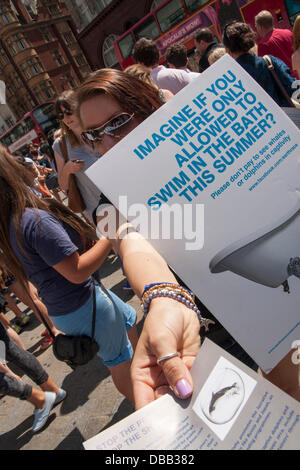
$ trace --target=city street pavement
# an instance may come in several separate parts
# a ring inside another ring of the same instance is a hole
[[[30,403],[8,396],[0,398],[0,450],[83,450],[82,443],[96,434],[127,416],[133,411],[132,405],[116,389],[107,368],[100,361],[97,357],[86,365],[80,367],[74,371],[64,363],[55,359],[51,347],[40,353],[39,348],[42,340],[41,333],[44,329],[35,316],[24,304],[19,303],[20,310],[29,312],[31,321],[19,335],[25,347],[36,356],[56,384],[68,392],[67,398],[51,411],[46,427],[40,433],[34,434],[30,431],[33,423],[33,407]],[[109,288],[136,309],[138,316],[138,328],[140,331],[142,324],[142,314],[139,301],[132,291],[123,291],[125,280],[117,258],[111,253],[101,269],[101,276],[105,287]],[[14,372],[21,376],[24,381],[33,385],[32,381],[13,365],[8,364]],[[8,312],[7,317],[11,320],[15,319],[12,312]]]

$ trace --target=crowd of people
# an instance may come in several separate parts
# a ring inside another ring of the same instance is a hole
[[[224,54],[228,53],[253,77],[281,107],[291,106],[271,75],[262,56],[269,55],[277,75],[290,98],[294,90],[292,86],[299,74],[300,17],[296,19],[293,32],[274,28],[272,15],[265,10],[255,17],[257,36],[248,24],[236,21],[225,26],[221,42],[216,42],[211,30],[203,27],[195,36],[195,54],[199,71],[193,70],[184,44],[176,44],[169,47],[166,54],[167,66],[161,64],[158,47],[154,41],[144,38],[137,41],[132,54],[136,63],[125,70],[103,69],[93,72],[77,90],[64,92],[56,101],[55,110],[61,124],[52,148],[45,142],[39,146],[31,145],[26,156],[20,154],[10,155],[3,146],[0,150],[0,225],[0,250],[2,271],[0,329],[0,338],[7,346],[7,359],[18,364],[43,391],[25,385],[6,365],[0,364],[0,393],[27,400],[35,406],[34,432],[42,430],[53,406],[65,399],[66,393],[49,378],[35,357],[26,350],[4,314],[8,307],[16,314],[16,325],[26,326],[28,318],[19,311],[11,297],[12,293],[30,307],[39,319],[41,312],[55,337],[60,332],[70,335],[90,335],[93,307],[93,292],[96,299],[96,315],[95,338],[99,346],[98,356],[107,367],[118,390],[139,408],[172,389],[177,397],[184,399],[192,395],[193,385],[190,369],[200,347],[201,339],[206,335],[257,371],[259,367],[230,336],[206,308],[189,290],[151,245],[116,212],[116,217],[108,222],[115,230],[109,240],[96,233],[96,225],[104,216],[109,199],[86,177],[85,171],[132,130],[194,80]],[[139,339],[136,328],[136,312],[112,292],[104,290],[99,279],[99,269],[112,249],[119,258],[131,287],[148,310]],[[300,396],[297,367],[292,364],[289,355],[265,377],[299,400]],[[80,208],[71,210],[61,199],[63,192],[70,200],[74,181],[81,200]],[[53,340],[45,330],[44,348],[51,346]],[[206,317],[214,322],[207,334],[201,327],[207,324]]]

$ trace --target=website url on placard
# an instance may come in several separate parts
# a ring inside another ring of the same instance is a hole
[[[260,183],[266,179],[268,175],[284,161],[290,154],[292,152],[297,148],[298,144],[295,144],[279,159],[260,177],[256,180],[256,181],[249,189],[249,191],[251,191],[255,189]]]

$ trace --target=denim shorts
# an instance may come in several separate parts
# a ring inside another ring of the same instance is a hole
[[[134,324],[136,320],[136,312],[131,306],[125,303],[111,291],[107,290],[108,295],[101,286],[96,285],[96,314],[95,339],[99,346],[98,355],[106,367],[113,367],[125,362],[130,361],[133,355],[133,350],[127,334]],[[67,335],[84,335],[91,336],[93,305],[93,296],[91,296],[85,304],[77,310],[67,314],[51,317],[56,327]]]

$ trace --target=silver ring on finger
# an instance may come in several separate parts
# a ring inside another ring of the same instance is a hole
[[[179,356],[180,356],[180,353],[177,351],[160,357],[158,358],[157,359],[157,364],[160,365],[161,363],[162,362],[174,357]]]

